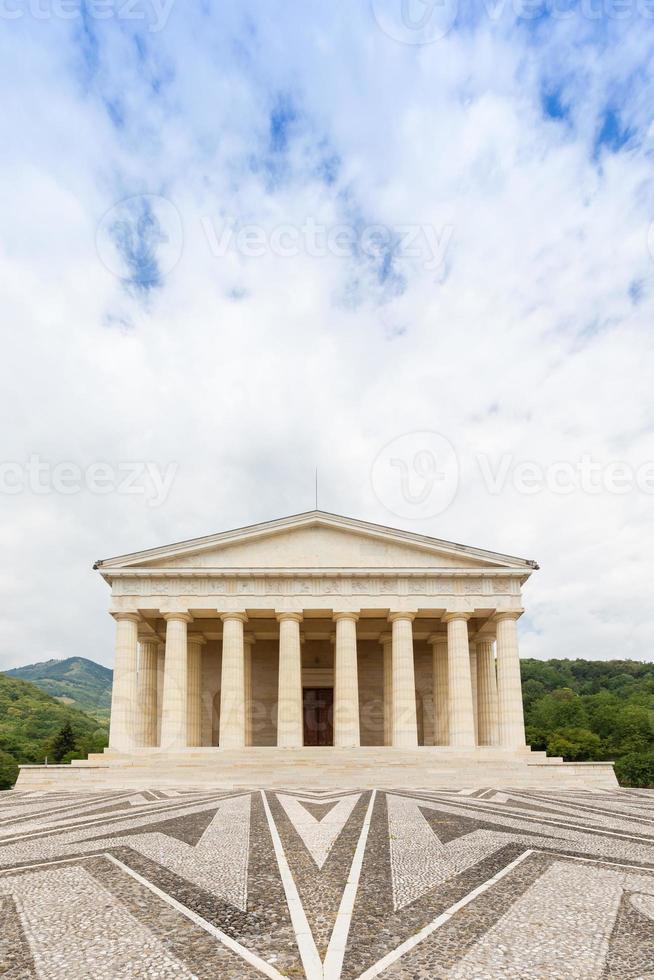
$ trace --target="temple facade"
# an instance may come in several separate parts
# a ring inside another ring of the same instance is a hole
[[[97,562],[95,567],[111,587],[111,612],[117,628],[109,752],[118,754],[169,753],[214,747],[217,751],[262,746],[295,749],[307,746],[415,748],[426,745],[449,753],[487,747],[512,754],[526,752],[522,705],[517,622],[523,611],[522,587],[537,566],[535,562],[316,511]]]

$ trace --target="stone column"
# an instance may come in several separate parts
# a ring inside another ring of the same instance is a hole
[[[137,716],[138,678],[137,672],[139,615],[135,613],[114,613],[116,624],[115,655],[111,710],[109,748],[119,752],[129,752],[136,747],[137,737]]]
[[[434,745],[449,745],[449,707],[448,684],[448,661],[447,636],[443,634],[433,634],[427,639],[433,649],[433,698],[434,720]]]
[[[333,615],[336,625],[334,673],[334,747],[358,747],[360,742],[358,675],[356,625],[359,614],[350,612],[337,612]]]
[[[415,614],[404,612],[393,612],[388,616],[392,626],[392,688],[393,710],[393,747],[412,748],[418,746],[415,678],[412,624]]]
[[[477,660],[478,731],[478,744],[483,745],[497,745],[499,741],[497,687],[493,646],[494,638],[490,636],[478,636],[475,641]]]
[[[520,613],[499,613],[495,618],[497,625],[497,677],[499,728],[500,744],[507,748],[522,748],[526,745],[524,722],[520,667],[516,621],[519,617]]]
[[[222,613],[223,629],[221,691],[220,716],[220,747],[225,749],[234,748],[241,748],[245,746],[245,673],[244,624],[247,620],[246,613]]]
[[[200,634],[188,634],[188,676],[187,699],[187,744],[191,747],[198,747],[202,745],[202,648],[206,642],[205,638]]]
[[[166,621],[166,632],[161,737],[161,747],[168,752],[185,748],[187,744],[187,699],[188,677],[187,627],[192,618],[189,613],[165,613],[163,617]]]
[[[478,702],[477,679],[477,655],[474,643],[469,642],[470,673],[471,681],[474,733],[476,746],[478,743]]]
[[[161,744],[162,711],[163,697],[164,671],[165,657],[164,652],[165,648],[162,642],[158,639],[157,648],[157,723],[156,746]]]
[[[467,621],[469,613],[447,613],[443,618],[447,625],[448,641],[448,679],[449,701],[450,746],[462,748],[473,748],[475,744],[473,706]]]
[[[388,631],[380,635],[379,641],[382,646],[383,654],[383,709],[384,731],[384,746],[392,746],[393,742],[393,721],[392,678],[392,633]]]
[[[157,666],[159,642],[157,636],[139,637],[138,701],[139,733],[139,745],[146,747],[154,747],[157,743]]]
[[[252,716],[253,710],[252,687],[252,659],[254,642],[255,642],[254,634],[248,632],[244,634],[244,672],[245,704],[245,745],[250,747],[253,743],[253,735]]]
[[[277,742],[278,747],[293,748],[302,747],[304,738],[301,666],[301,648],[300,625],[303,617],[297,613],[290,612],[278,614],[279,628],[279,664],[278,687]]]

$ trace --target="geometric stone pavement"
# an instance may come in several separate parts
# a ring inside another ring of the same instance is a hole
[[[13,792],[0,794],[0,977],[4,980],[118,980],[124,978],[355,978],[511,978],[525,980],[654,978],[654,792],[642,790],[558,792],[512,791],[314,791],[185,790],[76,793]]]

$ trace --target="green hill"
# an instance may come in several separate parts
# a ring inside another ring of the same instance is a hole
[[[64,660],[53,660],[24,666],[6,671],[7,676],[29,681],[64,704],[85,712],[103,721],[109,721],[112,680],[113,672],[109,669],[86,658],[72,657]]]
[[[603,661],[577,660],[521,660],[522,684],[527,740],[534,749],[546,749],[549,755],[559,755],[569,761],[615,760],[617,777],[625,785],[654,787],[654,663],[624,660]]]
[[[74,755],[82,757],[92,751],[101,751],[107,740],[107,727],[96,719],[55,699],[30,682],[0,673],[0,758],[4,752],[20,763],[42,763],[46,755],[52,761],[57,761],[61,744],[56,738],[66,726],[70,726],[69,744],[61,755],[65,760]]]

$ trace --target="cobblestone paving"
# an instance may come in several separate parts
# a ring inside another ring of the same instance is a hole
[[[620,980],[654,977],[654,791],[581,792],[453,791],[216,791],[184,790],[71,794],[20,792],[0,793],[0,979],[5,980],[114,980],[136,978],[237,980],[264,976],[343,980],[378,978],[481,980]]]

